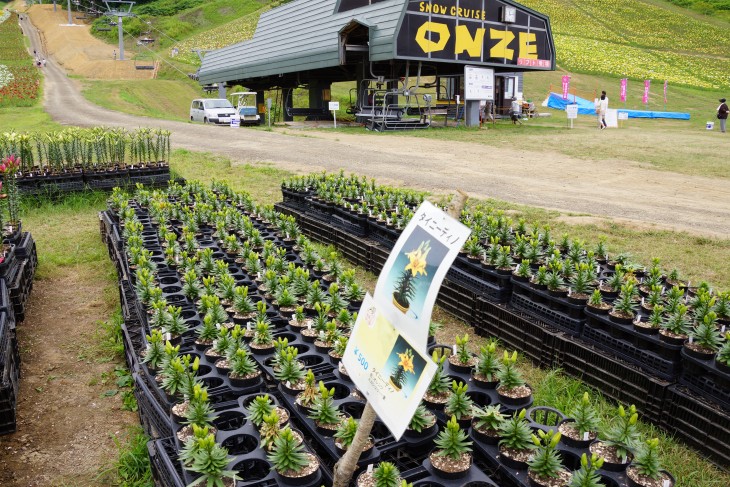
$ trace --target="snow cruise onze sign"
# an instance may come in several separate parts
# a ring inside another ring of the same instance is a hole
[[[519,66],[531,69],[553,70],[554,58],[554,48],[547,19],[515,4],[492,0],[440,0],[436,1],[410,1],[404,13],[396,43],[396,57],[406,59],[426,59],[447,62],[465,62],[496,66]]]

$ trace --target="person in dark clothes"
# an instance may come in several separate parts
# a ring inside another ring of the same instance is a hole
[[[720,122],[720,129],[722,133],[726,133],[726,124],[728,116],[729,108],[724,97],[719,100],[720,104],[717,110],[717,117]]]

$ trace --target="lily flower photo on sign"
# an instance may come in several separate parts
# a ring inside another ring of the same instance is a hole
[[[431,314],[442,280],[470,233],[470,229],[429,202],[424,202],[418,208],[395,245],[379,277],[373,297],[382,311],[420,351],[425,351]]]
[[[416,296],[416,291],[417,279],[419,275],[428,277],[427,268],[427,256],[431,249],[430,241],[421,242],[417,249],[411,251],[405,254],[409,261],[396,283],[393,295],[394,304],[399,310],[405,314],[410,308],[410,303]]]
[[[436,365],[427,354],[419,351],[382,312],[382,307],[376,303],[371,295],[366,294],[363,303],[363,312],[359,314],[341,361],[352,381],[397,440],[403,434],[428,387],[436,370]]]

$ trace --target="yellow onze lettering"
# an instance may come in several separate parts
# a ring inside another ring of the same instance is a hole
[[[455,54],[460,54],[466,50],[471,57],[479,57],[481,56],[485,32],[485,28],[478,28],[473,39],[466,25],[458,25],[456,31],[456,35]]]
[[[509,30],[503,31],[494,29],[490,29],[490,40],[500,40],[497,44],[490,49],[490,58],[502,58],[510,60],[514,59],[514,50],[508,48],[509,44],[514,40],[515,34]]]
[[[418,30],[415,39],[417,43],[425,53],[440,51],[444,49],[451,35],[447,25],[445,24],[433,22],[425,22]],[[429,32],[439,34],[439,42],[434,42],[427,38],[427,34]]]
[[[536,59],[538,58],[537,51],[537,47],[534,43],[536,42],[536,33],[519,32],[519,58]]]

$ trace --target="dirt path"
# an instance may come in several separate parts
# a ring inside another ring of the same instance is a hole
[[[99,292],[108,285],[103,276],[89,270],[89,266],[65,267],[61,276],[36,280],[24,322],[17,327],[22,357],[22,376],[17,411],[18,431],[13,435],[0,437],[0,485],[5,487],[86,486],[103,485],[98,479],[100,466],[108,463],[113,457],[115,447],[112,435],[124,436],[127,425],[137,423],[136,413],[121,412],[119,399],[104,397],[104,392],[116,388],[112,374],[109,384],[103,384],[103,375],[112,373],[115,365],[100,357],[96,323],[108,319],[111,309]]]

